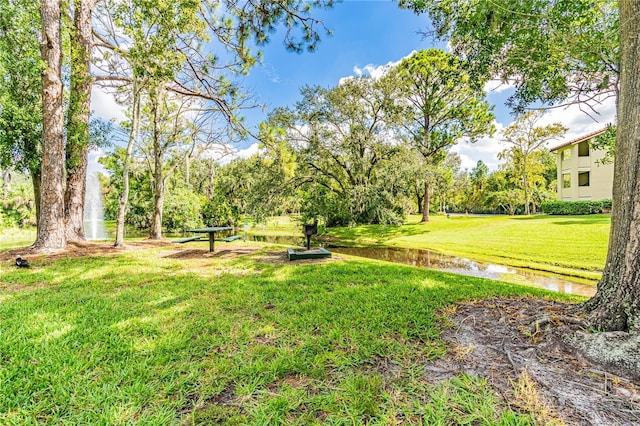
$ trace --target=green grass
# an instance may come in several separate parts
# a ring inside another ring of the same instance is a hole
[[[249,224],[249,232],[251,235],[264,236],[277,236],[300,237],[302,236],[302,225],[297,217],[287,216],[276,216],[267,218],[263,223],[257,223],[253,222],[249,219],[246,220]],[[242,228],[242,223],[237,224]]]
[[[13,228],[4,228],[0,230],[0,250],[7,250],[16,247],[24,247],[33,244],[36,238],[36,229],[34,228],[25,229]]]
[[[554,216],[541,215],[528,217],[498,216],[431,216],[431,222],[419,224],[417,216],[410,217],[404,226],[367,225],[348,228],[332,228],[325,235],[353,244],[370,245],[383,245],[408,248],[430,249],[438,252],[507,265],[525,267],[591,279],[598,279],[605,264],[611,216],[605,215],[571,216]]]
[[[426,362],[444,356],[445,346],[439,335],[450,324],[437,313],[442,309],[461,300],[513,295],[547,295],[542,290],[373,261],[337,261],[320,264],[268,264],[269,252],[231,258],[170,259],[160,248],[103,257],[61,260],[46,264],[33,258],[31,270],[19,270],[6,263],[0,266],[0,424],[275,424],[298,425],[323,424],[533,424],[533,420],[500,404],[487,384],[479,378],[461,376],[436,386],[431,384],[423,369]]]

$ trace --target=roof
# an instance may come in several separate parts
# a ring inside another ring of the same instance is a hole
[[[609,128],[609,124],[603,128],[581,136],[572,140],[563,143],[550,149],[551,152],[556,151],[563,148],[583,141],[603,133]]]

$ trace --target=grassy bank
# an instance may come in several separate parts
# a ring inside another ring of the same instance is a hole
[[[610,228],[610,215],[569,216],[551,216],[543,215],[526,217],[520,216],[453,216],[449,217],[432,215],[430,223],[420,223],[417,216],[409,217],[406,224],[400,227],[379,225],[370,225],[347,228],[334,228],[327,231],[326,236],[354,244],[371,245],[383,245],[409,248],[428,249],[444,253],[495,263],[536,269],[591,279],[598,279],[605,262]]]
[[[388,424],[403,423],[446,424],[533,424],[527,413],[516,413],[497,403],[493,394],[481,379],[464,376],[433,386],[424,373],[424,363],[444,355],[445,349],[439,333],[449,325],[438,313],[459,301],[501,295],[543,295],[540,290],[373,261],[335,261],[317,264],[293,264],[280,262],[282,248],[229,257],[170,258],[168,249],[143,250],[102,257],[57,260],[46,265],[34,258],[32,269],[18,270],[3,262],[0,273],[0,424],[302,424]]]
[[[33,244],[36,238],[36,229],[34,228],[25,229],[17,228],[2,228],[0,231],[0,250],[7,250],[14,247],[24,247]]]

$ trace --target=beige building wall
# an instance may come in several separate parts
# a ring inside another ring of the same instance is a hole
[[[592,149],[589,143],[590,139],[559,148],[556,152],[558,192],[558,199],[567,201],[612,199],[613,164],[602,164],[601,162],[605,155],[604,151]],[[580,148],[580,143],[588,145],[585,156],[585,145]]]

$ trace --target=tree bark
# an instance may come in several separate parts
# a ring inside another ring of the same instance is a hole
[[[30,172],[34,192],[34,196],[36,215],[36,221],[40,217],[41,195],[41,172],[39,168],[33,168]]]
[[[61,28],[61,2],[57,0],[42,0],[41,5],[42,34],[41,55],[45,65],[42,74],[43,127],[42,134],[42,158],[41,199],[40,214],[38,218],[38,226],[37,237],[33,247],[37,251],[53,251],[65,248],[67,243],[64,222],[64,174],[65,160],[63,98],[63,87],[61,75],[62,63]]]
[[[134,143],[138,133],[140,121],[140,94],[137,83],[134,80],[132,88],[133,101],[132,110],[132,120],[130,133],[123,165],[123,187],[121,195],[120,193],[116,222],[116,235],[114,247],[122,247],[124,243],[124,229],[126,212],[128,201],[130,187],[129,176],[129,171],[133,148]]]
[[[523,187],[524,191],[525,207],[525,215],[529,215],[532,213],[530,212],[529,199],[530,195],[529,194],[529,189],[528,185],[529,185],[527,177],[527,170],[526,168],[527,156],[523,156]]]
[[[428,222],[429,220],[430,197],[430,190],[429,179],[425,178],[424,186],[423,205],[422,217],[421,222]]]
[[[596,295],[583,306],[589,314],[589,319],[594,327],[607,331],[640,331],[640,112],[637,107],[640,97],[640,3],[635,0],[619,0],[619,7],[621,48],[620,63],[620,90],[618,100],[618,124],[615,154],[611,232],[607,257],[602,279],[599,283]]]
[[[154,204],[152,216],[152,221],[149,239],[162,239],[162,215],[164,199],[163,157],[163,151],[161,142],[160,115],[161,102],[160,89],[156,89],[152,100],[153,128],[153,145],[154,167],[153,175],[154,179]]]
[[[66,163],[67,171],[67,183],[65,195],[65,226],[68,240],[85,240],[84,223],[84,210],[86,195],[86,180],[89,137],[90,100],[92,84],[92,79],[90,71],[92,42],[92,33],[91,16],[94,0],[74,0],[74,25],[71,37],[71,82],[67,131]]]

